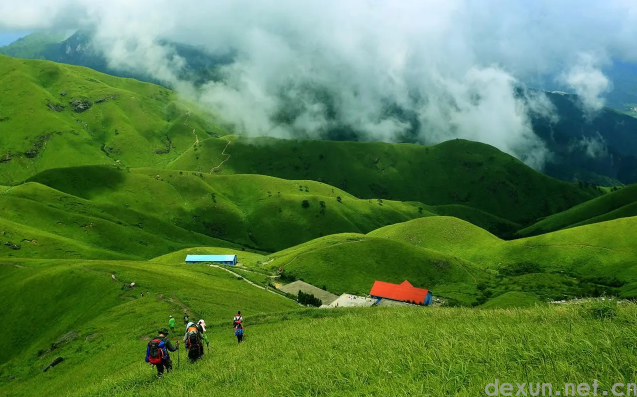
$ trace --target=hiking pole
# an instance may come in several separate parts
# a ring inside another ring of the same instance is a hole
[[[178,345],[177,349],[178,355],[178,370],[180,366],[180,350]]]

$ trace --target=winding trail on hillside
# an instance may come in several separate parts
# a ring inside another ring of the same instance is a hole
[[[191,112],[189,108],[186,113],[186,118],[184,121],[183,126],[184,124],[187,128],[191,128],[187,125]],[[198,136],[197,136],[195,127],[192,132],[195,137],[195,142],[193,146],[199,144]]]
[[[10,187],[1,193],[0,194],[5,194],[14,188],[16,186],[10,186]]]
[[[227,143],[222,152],[222,156],[228,156],[217,166],[212,168],[210,171],[211,174],[220,168],[224,163],[230,159],[231,155],[225,153],[226,151],[226,150],[231,143],[231,141],[227,139]]]
[[[253,286],[276,295],[295,302],[295,303],[299,303],[294,300],[283,295],[273,291],[265,288],[247,279],[241,275],[232,271],[231,270],[221,266],[217,265],[211,265],[209,266],[217,268],[223,270],[224,270],[233,275],[240,278],[249,284]]]

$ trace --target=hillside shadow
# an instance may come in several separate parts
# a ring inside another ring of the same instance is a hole
[[[86,199],[90,199],[106,191],[112,191],[125,182],[125,170],[114,166],[97,166],[86,166],[52,169],[44,171],[28,179],[27,182],[36,182],[69,194]]]

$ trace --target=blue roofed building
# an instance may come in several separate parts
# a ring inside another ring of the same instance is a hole
[[[187,255],[186,259],[186,263],[213,263],[227,265],[237,265],[237,255]]]

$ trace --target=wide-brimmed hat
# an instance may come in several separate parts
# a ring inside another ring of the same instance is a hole
[[[163,334],[168,335],[169,333],[168,329],[167,328],[163,328],[158,331],[159,334]]]

